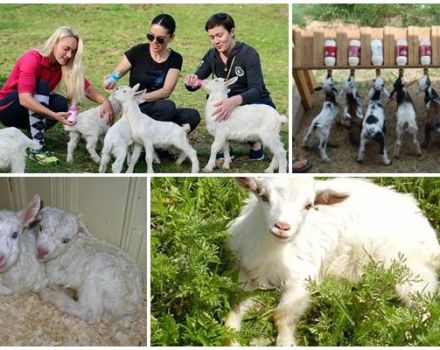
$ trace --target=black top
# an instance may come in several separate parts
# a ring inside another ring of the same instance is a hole
[[[138,83],[140,84],[139,90],[145,89],[149,92],[157,90],[163,87],[167,73],[168,73],[169,69],[173,68],[181,70],[183,60],[180,54],[172,50],[167,60],[161,63],[154,61],[150,54],[149,43],[143,43],[135,46],[125,52],[125,55],[132,66],[130,70],[129,85],[132,87]]]
[[[195,73],[200,79],[207,79],[211,73],[215,76],[221,78],[229,79],[238,76],[237,82],[229,87],[230,89],[229,96],[241,95],[243,100],[243,104],[251,104],[261,100],[270,100],[270,93],[266,88],[264,82],[259,55],[257,51],[253,48],[244,43],[237,42],[228,56],[226,66],[222,61],[218,52],[215,48],[210,49],[205,55],[201,61]],[[193,91],[199,89],[186,86],[188,90]]]

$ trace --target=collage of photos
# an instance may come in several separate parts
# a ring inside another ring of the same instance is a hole
[[[440,346],[440,163],[438,159],[440,135],[440,4],[293,3],[286,2],[178,3],[0,3],[0,241],[0,346],[214,347],[237,346]]]

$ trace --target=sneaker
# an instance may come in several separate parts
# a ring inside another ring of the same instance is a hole
[[[222,152],[218,152],[216,156],[216,160],[224,161],[222,160],[224,160],[224,153]],[[233,150],[231,146],[230,148],[230,156],[231,160],[234,160],[235,159],[235,155]]]
[[[44,150],[36,151],[31,150],[30,153],[29,158],[37,162],[42,165],[48,165],[57,163],[60,160],[52,154],[52,152],[42,149]]]
[[[263,144],[259,150],[253,150],[251,147],[249,154],[249,158],[252,160],[258,161],[259,160],[263,160],[264,158],[264,149]]]

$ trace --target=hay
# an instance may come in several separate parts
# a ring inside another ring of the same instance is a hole
[[[60,312],[51,305],[43,304],[37,294],[29,293],[20,295],[0,296],[0,345],[5,346],[121,346],[146,346],[147,304],[146,293],[144,293],[144,312],[139,319],[127,328],[110,321],[103,322],[95,325],[90,325],[75,317]]]

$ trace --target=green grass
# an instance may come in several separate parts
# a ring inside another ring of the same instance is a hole
[[[40,46],[56,28],[62,25],[71,25],[79,31],[84,41],[85,51],[86,76],[99,91],[105,93],[100,84],[103,77],[109,74],[122,57],[124,52],[134,45],[145,41],[145,34],[153,17],[160,13],[169,13],[175,18],[177,25],[175,41],[169,46],[183,55],[184,60],[181,78],[171,98],[178,106],[195,108],[200,111],[202,118],[201,124],[191,136],[191,142],[197,150],[201,164],[205,165],[209,157],[209,150],[212,139],[205,130],[204,117],[205,93],[201,91],[194,93],[188,92],[183,85],[183,76],[193,72],[204,54],[211,46],[204,28],[204,23],[211,14],[218,12],[229,12],[236,22],[237,40],[245,42],[259,50],[266,84],[279,111],[284,114],[288,115],[288,83],[289,79],[288,62],[289,48],[288,4],[232,4],[175,5],[161,4],[133,4],[129,5],[115,4],[49,4],[38,5],[20,4],[1,4],[0,11],[2,18],[0,25],[0,59],[1,63],[0,84],[5,81],[18,56],[30,48]],[[26,172],[97,172],[98,166],[92,162],[83,144],[76,153],[74,165],[62,161],[56,166],[42,166],[28,161]],[[270,155],[266,152],[266,160],[262,162],[249,162],[247,156],[249,148],[246,144],[241,144],[234,148],[240,157],[233,162],[231,172],[260,172],[268,166]],[[59,124],[48,133],[48,147],[64,161],[66,153],[67,135]],[[190,166],[186,161],[183,166],[177,166],[165,160],[164,164],[155,166],[155,172],[190,172]],[[288,126],[283,126],[282,137],[286,150],[288,147]],[[135,169],[136,172],[146,172],[146,166],[141,162]],[[85,103],[80,110],[92,107],[94,103]],[[121,80],[121,84],[127,84],[128,75]]]
[[[306,5],[293,5],[292,10],[292,15],[293,23],[303,26],[310,20],[331,21],[341,21],[347,23],[355,23],[361,26],[382,27],[390,24],[390,18],[398,18],[401,22],[403,26],[427,26],[438,25],[440,18],[440,10],[439,6],[432,4],[356,4],[332,4]]]
[[[151,186],[151,344],[163,346],[223,345],[232,335],[223,325],[230,308],[248,295],[237,287],[237,274],[234,258],[226,247],[227,233],[226,224],[238,214],[246,193],[235,186],[233,178],[152,178]],[[398,264],[390,270],[385,270],[377,263],[371,263],[358,283],[327,278],[319,285],[311,284],[312,305],[298,324],[296,338],[300,345],[342,345],[346,346],[405,345],[440,345],[440,295],[425,303],[426,307],[410,309],[400,304],[394,292],[394,286],[397,281],[410,277]],[[271,291],[254,292],[257,297],[259,311],[251,313],[246,317],[238,339],[242,344],[269,345],[274,343],[276,332],[272,319],[273,312],[279,300],[278,293]],[[440,229],[440,178],[387,178],[373,178],[376,183],[387,186],[392,185],[400,192],[412,193],[438,233]]]

